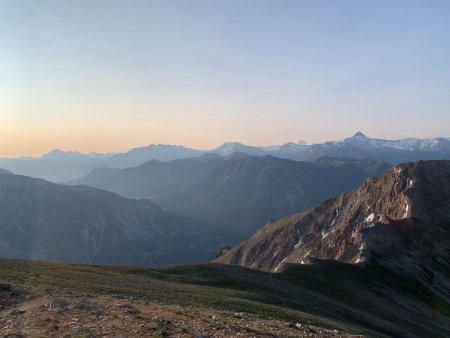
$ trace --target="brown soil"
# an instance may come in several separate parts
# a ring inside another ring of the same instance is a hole
[[[19,303],[10,306],[0,312],[0,337],[135,337],[315,337],[358,337],[346,333],[304,324],[263,318],[251,314],[173,305],[164,305],[146,302],[134,299],[118,299],[110,297],[79,298],[70,296],[66,297],[50,295],[46,297],[26,299]]]

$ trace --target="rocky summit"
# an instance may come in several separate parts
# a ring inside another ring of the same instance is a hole
[[[450,287],[449,273],[450,269],[450,161],[423,161],[398,165],[391,168],[381,178],[368,178],[357,190],[337,196],[322,203],[311,210],[284,218],[276,222],[270,222],[247,241],[233,248],[217,259],[216,262],[240,265],[251,268],[277,272],[289,263],[307,264],[316,259],[331,259],[349,263],[366,265],[373,262],[413,274],[425,282],[432,283],[448,294]]]

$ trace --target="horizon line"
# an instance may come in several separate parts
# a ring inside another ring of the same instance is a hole
[[[208,152],[230,143],[237,143],[246,146],[258,148],[279,147],[289,143],[300,144],[302,143],[309,146],[331,142],[341,142],[348,138],[354,137],[359,134],[360,134],[369,139],[373,139],[393,141],[397,141],[410,139],[427,140],[444,139],[449,140],[450,136],[440,136],[425,138],[410,137],[400,138],[382,138],[370,137],[361,131],[357,131],[352,136],[348,136],[337,140],[328,140],[320,142],[308,142],[304,140],[300,140],[296,142],[292,141],[288,141],[284,143],[272,145],[256,145],[245,143],[238,141],[225,141],[217,146],[205,148],[191,147],[183,144],[169,143],[152,143],[145,145],[130,147],[119,150],[105,151],[99,151],[93,150],[85,152],[72,149],[63,149],[59,147],[50,149],[50,150],[34,155],[29,155],[25,154],[14,156],[0,155],[0,158],[18,159],[25,158],[31,158],[38,159],[53,152],[74,153],[82,155],[112,155],[126,153],[135,149],[146,148],[152,146],[181,146],[190,149],[201,151]]]

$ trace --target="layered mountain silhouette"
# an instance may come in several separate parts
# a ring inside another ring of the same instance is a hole
[[[205,223],[176,215],[160,208],[148,200],[131,200],[112,193],[84,186],[73,187],[58,185],[42,180],[12,174],[0,173],[0,256],[6,257],[40,259],[56,261],[103,264],[120,264],[155,265],[192,262],[209,258],[221,247],[228,245],[232,241],[225,231],[213,228]]]
[[[387,140],[370,138],[358,131],[354,136],[338,141],[332,141],[323,143],[309,144],[303,141],[286,143],[282,145],[260,147],[250,146],[237,142],[227,142],[219,147],[212,149],[208,153],[227,157],[235,153],[244,153],[255,156],[263,156],[270,155],[274,157],[302,161],[313,161],[323,157],[347,157],[361,159],[371,159],[396,164],[403,162],[422,160],[450,159],[450,138],[444,138],[422,139],[412,138],[397,140]],[[15,173],[44,179],[59,183],[76,179],[85,175],[94,169],[105,167],[122,169],[137,166],[154,159],[162,162],[193,157],[198,157],[208,152],[176,145],[153,144],[145,147],[135,148],[123,153],[96,153],[84,154],[77,152],[55,150],[41,157],[0,158],[0,166]]]
[[[223,228],[241,233],[243,238],[249,235],[270,219],[278,218],[307,209],[332,196],[356,188],[367,177],[381,175],[389,166],[388,164],[369,160],[339,159],[324,158],[314,162],[301,162],[267,156],[258,157],[240,153],[236,153],[226,158],[213,154],[208,154],[199,158],[191,158],[167,162],[151,161],[139,166],[118,171],[107,169],[97,169],[84,178],[70,182],[73,184],[84,184],[111,191],[130,198],[149,198],[158,205],[185,216],[192,217]]]
[[[272,271],[279,271],[290,264],[307,264],[317,259],[329,259],[356,264],[379,264],[414,276],[427,285],[431,285],[448,299],[450,290],[450,161],[421,161],[414,163],[401,164],[391,168],[381,178],[368,178],[357,190],[334,197],[305,212],[293,215],[267,225],[248,240],[219,257],[215,262],[240,265],[251,268]]]
[[[205,152],[202,151],[175,145],[153,144],[149,146],[131,149],[127,152],[114,154],[110,153],[101,154],[97,153],[83,154],[78,152],[54,150],[49,153],[37,158],[32,157],[10,158],[0,158],[0,167],[10,170],[17,174],[40,178],[59,183],[65,182],[82,176],[87,174],[92,170],[100,167],[123,168],[132,167],[154,159],[161,161],[168,161],[181,158],[194,157],[199,156]]]

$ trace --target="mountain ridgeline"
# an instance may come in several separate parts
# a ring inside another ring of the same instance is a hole
[[[176,215],[160,208],[148,200],[131,200],[112,193],[84,186],[74,187],[58,185],[39,179],[35,179],[23,176],[0,173],[0,231],[2,235],[0,239],[0,256],[6,257],[38,259],[96,264],[122,264],[155,265],[191,262],[210,258],[218,248],[231,244],[231,239],[226,232],[212,227],[204,223]]]
[[[148,198],[160,206],[184,216],[195,218],[225,229],[240,233],[242,239],[249,235],[270,219],[277,219],[307,209],[332,196],[358,187],[364,179],[370,176],[379,176],[388,168],[389,164],[368,160],[324,158],[314,162],[302,162],[277,158],[270,156],[257,157],[241,153],[235,153],[228,157],[209,154],[199,157],[166,162],[152,161],[139,166],[118,171],[107,169],[97,169],[84,178],[70,182],[72,184],[84,184],[114,192],[130,198]]]
[[[331,259],[353,264],[380,264],[416,277],[424,283],[434,287],[449,299],[450,290],[450,161],[423,161],[398,165],[389,169],[381,178],[369,178],[355,191],[343,194],[326,201],[314,208],[305,212],[293,215],[267,225],[248,240],[219,257],[215,262],[240,265],[251,268],[272,271],[281,271],[288,263],[307,264],[316,259]]]
[[[355,158],[369,158],[374,160],[383,161],[393,164],[421,160],[431,160],[450,159],[450,139],[446,138],[422,139],[417,139],[413,138],[398,140],[387,140],[370,138],[358,131],[354,136],[345,139],[341,141],[326,142],[324,143],[311,145],[307,153],[300,155],[299,159],[310,160],[316,159],[325,156],[337,157],[341,156]]]
[[[87,154],[71,151],[66,152],[57,149],[40,157],[0,158],[0,167],[11,171],[17,174],[46,179],[53,182],[62,183],[82,176],[87,174],[92,170],[99,167],[122,168],[132,167],[154,159],[161,161],[170,161],[176,159],[200,156],[205,152],[177,145],[153,144],[145,147],[135,148],[123,153],[91,153]]]
[[[311,144],[301,141],[296,143],[292,142],[275,146],[250,146],[237,142],[227,142],[220,146],[208,151],[189,148],[179,145],[152,144],[148,146],[136,148],[122,153],[93,153],[85,154],[73,151],[67,151],[55,150],[40,157],[0,158],[0,167],[11,171],[17,174],[40,178],[59,183],[66,182],[84,176],[94,169],[103,167],[123,169],[136,166],[152,160],[157,160],[163,162],[200,156],[206,153],[227,157],[235,153],[244,153],[254,156],[269,156],[300,161],[313,161],[323,157],[345,157],[361,159],[369,159],[396,164],[403,162],[422,160],[450,159],[450,138],[441,138],[423,139],[411,138],[396,140],[390,140],[370,138],[358,131],[354,136],[338,141]]]
[[[236,152],[242,152],[257,156],[272,155],[270,156],[295,160],[311,161],[323,157],[347,157],[361,159],[370,159],[387,162],[393,164],[410,161],[441,159],[450,159],[450,138],[442,138],[424,139],[410,138],[398,140],[389,140],[370,138],[358,131],[354,136],[338,141],[330,141],[322,143],[312,144],[307,144],[301,141],[297,143],[290,142],[280,146],[258,147],[249,146],[236,142],[228,142],[210,152],[226,156]]]

